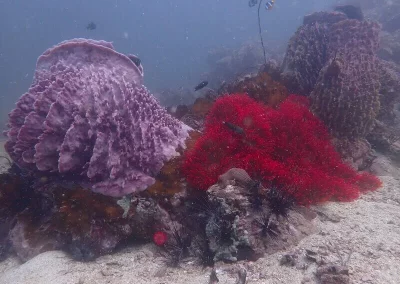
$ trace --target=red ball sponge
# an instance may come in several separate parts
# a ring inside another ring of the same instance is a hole
[[[219,176],[231,168],[241,168],[247,171],[252,178],[261,180],[266,187],[272,183],[280,185],[284,189],[289,190],[300,204],[308,205],[330,200],[349,201],[356,199],[360,192],[377,189],[381,184],[378,178],[369,174],[357,172],[342,162],[340,156],[335,150],[330,141],[330,136],[325,126],[315,115],[310,112],[308,99],[300,96],[291,95],[276,109],[260,104],[244,94],[234,94],[218,99],[215,103],[206,119],[204,135],[197,141],[195,146],[187,152],[184,159],[182,171],[190,185],[199,189],[206,190],[217,181]]]

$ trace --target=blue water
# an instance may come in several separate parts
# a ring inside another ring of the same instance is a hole
[[[18,98],[25,92],[31,83],[37,57],[50,47],[63,40],[79,37],[102,39],[113,42],[117,51],[137,54],[141,58],[145,72],[145,84],[151,90],[167,88],[193,87],[201,80],[201,76],[208,70],[206,60],[208,51],[212,48],[224,46],[233,48],[238,47],[245,42],[258,37],[257,14],[257,7],[249,8],[247,0],[154,0],[148,1],[140,0],[0,0],[0,125],[4,125],[6,117]],[[262,25],[265,37],[271,40],[286,42],[302,21],[304,14],[331,7],[334,0],[277,0],[275,8],[271,11],[261,10]],[[90,21],[96,22],[97,28],[91,31],[85,28]]]

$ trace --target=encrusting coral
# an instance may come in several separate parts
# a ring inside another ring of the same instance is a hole
[[[15,109],[10,113],[5,147],[13,161],[21,167],[34,171],[59,173],[63,175],[73,175],[90,185],[94,191],[112,196],[120,196],[144,190],[155,182],[154,178],[165,162],[178,154],[177,149],[183,147],[190,128],[168,114],[142,84],[143,69],[128,57],[115,51],[111,43],[84,39],[76,39],[63,42],[48,50],[38,59],[33,83],[28,92],[20,98]]]
[[[182,164],[184,157],[182,152],[180,156],[175,157],[165,163],[155,178],[155,183],[149,187],[146,191],[149,195],[154,197],[167,196],[172,196],[176,193],[181,192],[185,186],[183,182],[184,178],[181,172]],[[188,150],[193,148],[197,140],[201,135],[201,133],[196,131],[191,131],[188,138],[186,139],[185,150]]]
[[[13,228],[15,221],[15,216],[21,212],[28,204],[33,196],[33,193],[31,189],[31,181],[27,179],[21,178],[21,174],[17,174],[18,168],[14,166],[6,173],[0,174],[0,261],[7,257],[12,247],[9,237],[9,231]]]
[[[312,214],[303,214],[302,211],[308,211],[303,207],[280,207],[288,210],[284,216],[274,214],[271,205],[278,205],[269,194],[272,189],[266,189],[261,187],[260,190],[264,196],[259,199],[267,201],[259,208],[254,208],[251,198],[253,194],[248,186],[244,186],[240,182],[236,183],[232,177],[237,178],[241,173],[237,174],[239,169],[231,169],[230,180],[232,184],[224,185],[220,183],[212,186],[207,192],[208,196],[209,204],[215,208],[209,215],[206,224],[206,235],[209,242],[209,247],[214,255],[214,261],[225,261],[232,262],[240,260],[255,260],[266,253],[270,254],[296,244],[304,237],[314,232],[315,228],[311,221],[313,217],[309,218]],[[244,183],[253,182],[255,180],[250,180]]]
[[[186,152],[182,170],[190,185],[199,189],[206,190],[218,180],[218,176],[231,168],[241,168],[247,171],[252,178],[259,180],[267,187],[272,184],[277,184],[291,191],[297,202],[301,204],[312,204],[329,200],[338,200],[345,201],[354,200],[362,192],[380,187],[380,181],[375,177],[366,173],[358,173],[346,165],[342,163],[340,155],[336,152],[330,141],[330,136],[327,129],[319,119],[309,111],[307,97],[289,96],[276,110],[258,103],[246,95],[236,94],[219,98],[216,102],[207,117],[204,134],[197,142],[193,149]]]
[[[270,254],[295,244],[301,239],[315,230],[312,220],[316,216],[310,211],[303,207],[292,204],[285,204],[275,198],[276,190],[264,188],[257,181],[252,179],[243,169],[232,168],[220,176],[217,183],[210,187],[207,192],[195,190],[188,192],[182,207],[176,209],[179,210],[174,213],[179,224],[168,234],[171,240],[171,244],[165,247],[167,260],[169,265],[176,266],[186,257],[196,257],[202,265],[209,266],[218,261],[235,262],[241,260],[256,260],[266,253]],[[262,203],[260,207],[254,206],[254,194]],[[280,206],[280,211],[275,209]]]
[[[168,213],[159,206],[156,200],[148,197],[134,197],[123,201],[82,188],[78,185],[66,181],[49,178],[38,179],[33,176],[25,176],[11,172],[0,175],[0,258],[5,257],[9,251],[14,251],[22,261],[26,261],[43,252],[50,250],[60,249],[68,252],[73,259],[84,261],[92,260],[101,255],[113,252],[119,245],[130,240],[150,241],[155,232],[166,228],[170,222]]]
[[[266,72],[261,71],[255,75],[251,75],[240,78],[231,84],[223,86],[219,91],[220,94],[245,93],[257,101],[263,103],[272,107],[276,107],[284,100],[288,97],[289,93],[285,86],[280,83],[276,81]]]

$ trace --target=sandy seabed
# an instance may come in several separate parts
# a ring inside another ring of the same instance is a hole
[[[221,284],[237,284],[237,271],[244,268],[247,272],[247,283],[261,284],[284,283],[296,284],[305,283],[317,283],[315,275],[317,264],[311,262],[289,266],[281,265],[280,261],[285,254],[300,254],[307,250],[316,252],[316,258],[328,263],[340,263],[347,259],[351,283],[396,284],[400,283],[400,169],[392,166],[385,157],[381,157],[376,170],[385,186],[375,192],[366,194],[356,201],[349,203],[329,203],[312,208],[319,214],[314,222],[318,229],[316,233],[302,240],[297,246],[285,251],[263,257],[255,262],[241,262],[234,264],[216,264],[216,272]],[[158,257],[155,247],[150,244],[141,246],[129,247],[112,255],[103,256],[92,262],[83,263],[72,260],[65,253],[58,251],[50,251],[39,255],[25,263],[21,263],[16,257],[12,256],[0,263],[0,284],[96,284],[111,283],[120,284],[124,283],[135,284],[179,284],[183,283],[208,284],[211,268],[200,268],[194,260],[188,260],[179,268],[166,268],[162,258]],[[1,159],[1,169],[7,167],[7,160]]]

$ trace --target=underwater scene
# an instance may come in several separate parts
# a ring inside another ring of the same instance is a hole
[[[0,284],[217,284],[342,284],[359,283],[382,284],[400,284],[400,0],[212,0],[194,1],[172,0],[29,0],[0,0],[0,145]]]

